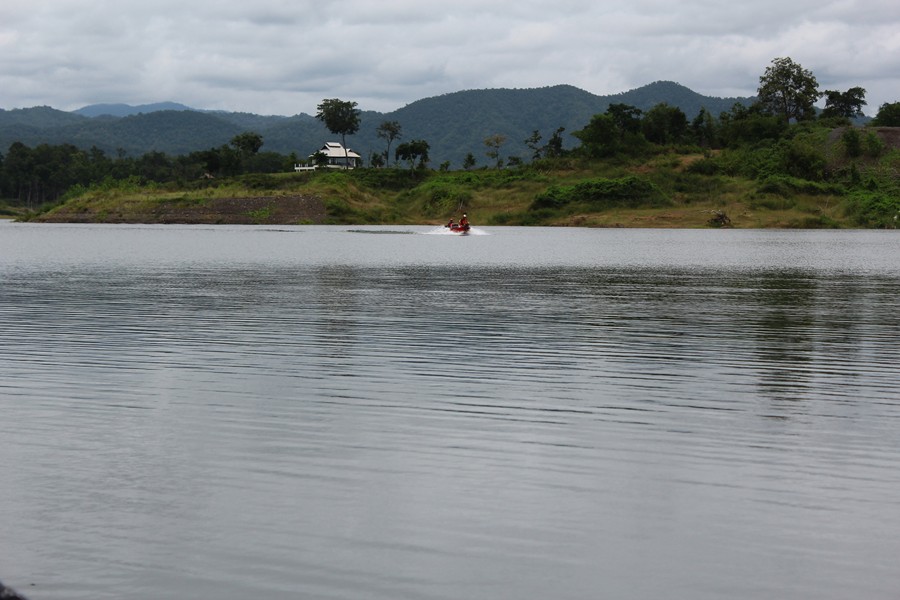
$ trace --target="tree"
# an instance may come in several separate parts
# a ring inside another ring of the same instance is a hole
[[[528,137],[525,141],[526,146],[532,151],[532,159],[536,160],[540,159],[544,149],[540,144],[542,137],[539,130],[533,130],[532,135]]]
[[[380,124],[376,130],[377,137],[387,140],[387,147],[384,155],[386,159],[390,156],[390,148],[393,141],[402,137],[401,132],[401,126],[399,122],[395,121],[385,121]]]
[[[616,125],[614,118],[608,114],[598,114],[593,116],[588,125],[582,130],[575,131],[571,134],[581,141],[583,150],[589,157],[598,158],[612,156],[619,150],[621,141],[620,131]]]
[[[328,165],[329,159],[328,155],[324,152],[320,150],[315,153],[311,158],[314,165],[320,168],[324,168]]]
[[[710,147],[714,142],[716,138],[716,127],[715,120],[704,106],[691,123],[691,129],[695,142],[702,147]]]
[[[758,101],[767,112],[781,117],[787,124],[792,119],[799,121],[815,117],[814,103],[822,96],[818,90],[818,84],[813,74],[788,58],[775,58],[760,79],[760,84],[758,90]]]
[[[823,93],[827,101],[821,115],[823,118],[836,117],[841,117],[850,118],[862,116],[862,107],[866,105],[865,96],[866,90],[860,87],[855,87],[843,92],[827,90]]]
[[[644,117],[641,123],[642,132],[648,141],[661,145],[682,142],[688,127],[687,117],[681,109],[661,102],[649,110]]]
[[[231,139],[230,144],[237,152],[239,168],[239,172],[249,172],[254,170],[253,164],[254,160],[258,155],[259,150],[263,144],[263,138],[260,134],[250,131],[236,135]]]
[[[473,154],[470,152],[465,156],[463,163],[463,169],[468,170],[475,167],[476,163],[476,160]]]
[[[612,118],[616,126],[621,131],[620,136],[624,139],[626,133],[637,134],[641,129],[641,119],[642,111],[636,107],[622,103],[610,104],[605,113]]]
[[[35,165],[34,153],[30,148],[21,142],[16,141],[10,146],[4,162],[3,178],[7,192],[21,202],[26,202],[31,205],[33,188],[32,181],[32,175]]]
[[[247,157],[258,152],[263,144],[263,138],[260,134],[250,131],[236,135],[231,139],[230,144],[239,151],[242,156]]]
[[[395,159],[408,161],[411,172],[416,166],[418,160],[418,168],[425,168],[429,159],[428,153],[430,146],[425,140],[412,140],[409,142],[400,144],[395,151]]]
[[[743,144],[755,144],[767,140],[772,141],[780,139],[788,125],[780,117],[770,114],[765,114],[761,105],[756,103],[748,107],[738,102],[733,105],[730,111],[724,111],[719,115],[718,124],[718,137],[726,147],[737,147]]]
[[[387,156],[383,153],[373,151],[370,156],[369,160],[370,164],[373,168],[380,168],[385,165],[386,157]]]
[[[339,99],[325,99],[317,107],[316,118],[323,122],[328,130],[332,133],[341,135],[342,143],[345,153],[345,167],[349,167],[349,159],[348,150],[345,139],[346,135],[352,135],[358,131],[360,124],[360,110],[356,109],[357,103],[350,101],[343,101]]]
[[[876,116],[871,122],[872,125],[886,127],[900,127],[900,102],[895,102],[893,103],[885,103],[881,105]]]
[[[498,169],[502,167],[503,163],[503,160],[500,153],[500,149],[506,141],[506,136],[499,134],[494,134],[485,138],[484,143],[487,148],[486,154],[490,159],[494,160]]]
[[[159,151],[152,151],[144,154],[135,162],[136,173],[146,180],[157,181],[165,181],[170,177],[173,170],[173,163],[170,157],[164,153]],[[230,175],[237,174],[240,170],[240,165],[239,158],[234,151],[230,149],[227,145],[223,145],[219,150],[223,158],[223,162],[227,165],[226,169],[226,173]]]
[[[554,158],[562,155],[562,147],[563,141],[561,133],[566,129],[560,126],[551,136],[546,144],[541,145],[542,136],[538,130],[533,130],[533,134],[524,141],[526,145],[532,152],[532,160],[539,160],[542,156],[545,158]]]
[[[566,129],[563,127],[558,127],[546,145],[544,151],[544,156],[547,158],[557,158],[563,155],[563,142],[562,133]]]
[[[644,151],[647,145],[645,137],[641,132],[643,122],[640,118],[642,114],[641,110],[629,105],[619,103],[609,105],[606,111],[602,114],[594,115],[588,125],[583,129],[571,134],[582,142],[581,151],[594,158],[608,157],[620,153],[632,155],[637,155]],[[555,141],[561,154],[561,136],[557,135]],[[564,129],[560,128],[556,134],[560,134]]]

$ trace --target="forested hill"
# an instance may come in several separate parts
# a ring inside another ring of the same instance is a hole
[[[595,114],[603,113],[610,104],[621,103],[647,110],[662,102],[681,108],[691,120],[703,107],[714,115],[730,109],[737,102],[747,104],[753,99],[706,97],[674,82],[656,82],[621,94],[600,96],[566,85],[534,89],[498,89],[462,91],[420,100],[390,113],[363,111],[359,133],[347,138],[348,145],[365,157],[385,149],[386,142],[376,136],[376,129],[383,121],[398,121],[402,128],[401,142],[421,138],[429,143],[432,166],[449,161],[454,168],[459,168],[469,152],[482,164],[486,161],[484,139],[497,134],[507,137],[501,151],[503,157],[518,156],[526,160],[530,154],[524,141],[537,129],[546,141],[560,126],[565,128],[565,148],[577,144],[569,134],[584,127]],[[335,138],[313,116],[301,114],[290,117],[191,110],[172,102],[134,107],[123,105],[93,105],[71,113],[44,107],[0,111],[0,154],[17,141],[32,147],[42,143],[57,144],[70,143],[83,148],[96,147],[111,155],[123,153],[137,157],[153,150],[175,155],[221,146],[241,132],[253,131],[264,136],[264,150],[305,157],[322,146],[324,141]]]

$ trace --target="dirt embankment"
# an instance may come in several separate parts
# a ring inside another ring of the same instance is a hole
[[[201,201],[165,200],[135,204],[126,204],[112,209],[87,206],[63,206],[34,219],[43,222],[92,223],[154,223],[177,224],[322,224],[326,218],[326,210],[324,202],[316,196],[289,195],[283,196],[216,198]]]
[[[889,149],[900,149],[900,127],[854,127],[859,133],[874,133],[885,145]],[[839,141],[841,137],[849,128],[847,127],[840,127],[831,131],[828,137],[829,143],[833,144]]]
[[[880,138],[884,141],[888,148],[895,149],[900,148],[900,127],[875,127],[873,129]]]

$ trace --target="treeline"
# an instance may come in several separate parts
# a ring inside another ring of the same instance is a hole
[[[60,200],[72,188],[85,188],[110,180],[134,180],[140,183],[170,183],[183,184],[201,179],[227,177],[250,173],[275,173],[290,170],[299,159],[293,154],[287,156],[273,152],[259,152],[262,142],[261,136],[251,132],[235,136],[228,145],[179,156],[172,156],[156,151],[137,157],[120,156],[112,157],[95,147],[85,151],[71,144],[52,145],[43,143],[32,148],[18,142],[12,144],[5,155],[0,155],[0,196],[11,203],[32,208]]]
[[[621,103],[611,104],[604,113],[595,115],[585,129],[572,133],[583,143],[579,151],[596,158],[604,158],[622,154],[638,156],[654,145],[694,144],[703,148],[718,149],[770,144],[793,137],[800,131],[811,126],[833,128],[850,126],[854,118],[862,117],[866,91],[858,86],[845,91],[833,90],[821,91],[813,74],[788,58],[776,58],[761,77],[757,100],[749,105],[738,103],[716,116],[704,108],[690,121],[680,108],[664,103],[658,104],[645,112],[633,106]],[[900,126],[900,103],[883,104],[870,124],[874,126]],[[825,108],[819,111],[814,104],[824,97]]]

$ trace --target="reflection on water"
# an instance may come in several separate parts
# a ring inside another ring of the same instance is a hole
[[[470,256],[471,261],[388,259],[391,245],[417,236],[378,235],[339,239],[341,261],[304,253],[305,258],[249,261],[205,258],[68,261],[65,265],[16,259],[1,269],[0,385],[3,537],[0,576],[39,598],[510,598],[890,598],[900,587],[896,563],[900,522],[898,363],[900,273],[878,270],[701,266],[687,260],[588,265],[556,253],[553,265]],[[433,238],[427,243],[505,243],[499,233],[477,240]],[[183,230],[140,233],[168,238]]]

